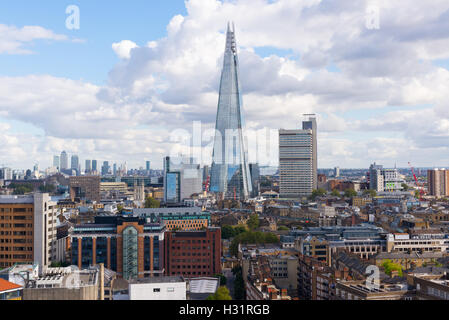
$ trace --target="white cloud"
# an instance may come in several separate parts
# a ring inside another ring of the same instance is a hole
[[[129,40],[122,40],[121,42],[115,43],[112,44],[112,48],[119,58],[124,59],[129,59],[131,55],[131,50],[138,47],[137,44]]]
[[[25,26],[21,28],[17,28],[16,26],[11,26],[0,24],[0,54],[29,54],[34,53],[30,50],[25,48],[26,45],[31,43],[36,40],[52,40],[57,41],[68,40],[68,37],[66,35],[56,34],[52,31],[39,26]]]
[[[379,30],[368,30],[365,25],[365,8],[371,1],[239,0],[235,1],[191,0],[186,2],[188,15],[173,17],[167,26],[167,37],[160,39],[148,39],[147,45],[139,46],[130,39],[111,44],[113,51],[122,59],[110,72],[107,85],[101,87],[87,83],[48,76],[0,77],[0,116],[26,122],[45,130],[47,137],[41,137],[38,144],[49,153],[58,153],[62,147],[87,155],[118,160],[150,158],[158,164],[174,145],[169,140],[169,133],[178,128],[190,131],[192,122],[201,120],[205,126],[212,127],[215,121],[226,24],[230,20],[235,21],[239,50],[241,83],[246,121],[251,128],[298,128],[303,113],[318,113],[320,135],[320,166],[366,166],[375,160],[391,164],[403,156],[420,166],[446,161],[449,115],[447,92],[449,85],[449,71],[433,64],[433,59],[449,59],[449,4],[446,0],[420,1],[379,1],[381,26]],[[63,40],[62,36],[42,31],[22,30],[22,37],[8,29],[8,38],[0,36],[0,52],[20,52],[33,39],[44,37]],[[260,48],[272,48],[274,52],[265,58],[256,54]],[[421,155],[433,152],[436,160]],[[341,72],[331,72],[328,68],[337,68]],[[288,54],[279,54],[280,50],[287,50]],[[363,140],[363,134],[372,134]]]

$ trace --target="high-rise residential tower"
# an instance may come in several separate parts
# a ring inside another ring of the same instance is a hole
[[[429,195],[438,197],[442,197],[449,196],[449,170],[443,169],[434,169],[432,170],[428,170],[427,179],[428,177],[428,191]]]
[[[85,160],[85,172],[86,174],[91,173],[92,169],[92,161],[90,160]]]
[[[71,169],[76,171],[78,175],[79,171],[79,159],[78,155],[72,155],[71,160]]]
[[[61,153],[60,160],[60,170],[67,170],[69,168],[68,165],[68,156],[65,150]]]
[[[57,155],[53,157],[53,167],[54,167],[59,170],[60,168],[60,156],[57,156]]]
[[[243,124],[242,105],[242,101],[240,92],[237,48],[235,34],[235,28],[228,24],[223,68],[221,78],[214,145],[211,170],[211,184],[210,191],[221,194],[226,199],[231,199],[242,200],[247,199],[252,191],[251,179],[247,159],[247,151],[244,144],[242,128]]]
[[[92,172],[97,172],[98,169],[97,164],[97,160],[92,160]]]
[[[280,195],[282,198],[293,199],[310,196],[313,190],[317,188],[317,141],[316,136],[317,130],[316,119],[312,117],[307,121],[303,121],[303,130],[279,130],[279,157]]]

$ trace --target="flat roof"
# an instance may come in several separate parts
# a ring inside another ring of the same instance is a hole
[[[164,276],[160,277],[141,278],[129,280],[129,284],[136,284],[155,283],[168,283],[185,282],[184,278],[181,276]]]

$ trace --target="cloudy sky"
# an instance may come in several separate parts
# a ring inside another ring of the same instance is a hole
[[[79,154],[83,165],[86,158],[121,163],[127,161],[129,167],[145,166],[145,160],[151,160],[154,168],[162,168],[162,157],[172,153],[180,145],[173,132],[192,132],[194,121],[201,121],[203,130],[213,128],[217,110],[218,90],[227,21],[235,21],[239,49],[240,71],[246,125],[249,130],[297,129],[305,113],[317,113],[319,133],[319,167],[365,168],[375,161],[388,167],[408,165],[449,167],[449,0],[414,1],[410,0],[353,1],[349,0],[248,0],[218,1],[214,0],[166,1],[129,0],[125,1],[88,1],[17,0],[0,2],[0,165],[26,169],[38,162],[42,169],[51,165],[52,157],[62,151]],[[65,8],[75,4],[80,11],[79,29],[67,28],[75,21]],[[205,159],[211,148],[205,147]],[[210,146],[208,139],[202,144]]]

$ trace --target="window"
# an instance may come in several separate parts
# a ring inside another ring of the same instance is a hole
[[[167,292],[174,292],[175,291],[174,288],[167,288]]]

